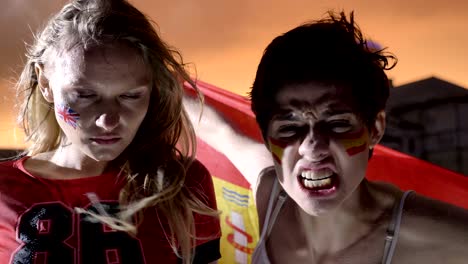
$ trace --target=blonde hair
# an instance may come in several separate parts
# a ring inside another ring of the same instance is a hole
[[[156,207],[167,219],[169,226],[169,242],[177,255],[182,257],[184,263],[190,263],[192,259],[196,240],[193,213],[217,216],[217,212],[209,207],[185,186],[186,174],[193,161],[196,148],[196,140],[192,126],[182,106],[183,89],[181,81],[186,81],[198,92],[196,85],[186,72],[180,54],[162,41],[148,18],[125,0],[76,0],[69,3],[47,23],[45,27],[36,37],[35,42],[28,50],[28,60],[17,84],[18,98],[22,99],[19,121],[23,127],[27,140],[31,143],[27,150],[28,155],[34,155],[56,149],[64,136],[56,120],[51,105],[45,101],[38,88],[38,77],[35,72],[35,65],[47,65],[51,59],[52,53],[58,54],[79,47],[86,49],[92,46],[109,45],[118,41],[127,43],[139,51],[151,71],[153,83],[148,111],[133,141],[117,159],[112,161],[112,165],[121,168],[121,175],[125,175],[126,183],[120,194],[119,201],[122,209],[117,216],[112,217],[104,213],[87,213],[116,229],[136,234],[137,226],[141,221],[143,208]]]

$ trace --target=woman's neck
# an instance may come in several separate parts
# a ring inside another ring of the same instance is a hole
[[[351,197],[338,208],[323,216],[310,216],[297,206],[295,206],[296,214],[298,221],[307,235],[307,241],[309,249],[317,255],[330,255],[337,254],[345,250],[361,240],[364,239],[386,220],[385,216],[391,208],[391,197],[388,195],[384,202],[381,202],[379,191],[374,190],[367,181],[364,181]]]
[[[106,161],[97,161],[87,156],[79,150],[75,151],[72,149],[65,146],[52,151],[38,154],[27,160],[25,164],[26,169],[37,175],[45,178],[60,179],[67,179],[80,178],[101,175],[106,169],[108,162]]]

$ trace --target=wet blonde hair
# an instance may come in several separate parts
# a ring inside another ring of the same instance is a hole
[[[196,86],[187,73],[179,53],[172,49],[161,40],[151,22],[147,17],[125,0],[76,0],[69,3],[48,22],[43,30],[36,36],[34,44],[29,47],[27,55],[27,62],[17,84],[18,97],[22,101],[19,121],[30,144],[26,151],[29,156],[57,149],[64,138],[63,134],[55,118],[53,107],[45,100],[40,92],[38,80],[35,70],[36,65],[46,66],[59,54],[78,47],[86,50],[91,47],[110,45],[116,42],[123,42],[134,48],[142,57],[149,68],[152,76],[152,89],[148,111],[133,141],[127,148],[111,165],[120,169],[126,180],[126,185],[121,191],[119,199],[121,210],[117,216],[110,216],[104,213],[85,212],[116,229],[135,234],[145,208],[156,207],[165,217],[169,226],[169,241],[175,253],[182,258],[184,263],[190,263],[194,255],[195,235],[194,213],[216,216],[217,212],[209,207],[185,187],[186,174],[193,161],[196,148],[196,140],[192,126],[182,106],[183,89],[181,81],[186,81],[198,92]]]

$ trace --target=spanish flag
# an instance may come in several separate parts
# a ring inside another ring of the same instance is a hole
[[[251,263],[251,254],[258,240],[258,220],[255,206],[249,184],[242,175],[225,156],[198,138],[198,148],[197,157],[209,170],[213,177],[217,199],[218,209],[222,211],[221,220],[222,231],[221,246],[222,259],[218,263]],[[427,196],[468,209],[468,179],[459,174],[385,147],[377,145],[374,149],[374,153],[370,161],[366,177],[370,180],[386,181],[395,184],[405,191],[410,189]],[[250,108],[250,102],[245,98],[201,81],[197,81],[198,87],[204,94],[206,103],[222,114],[226,121],[240,133],[262,143],[262,137]],[[367,143],[360,140],[356,133],[347,144],[349,153],[353,153],[367,147]],[[280,142],[272,140],[270,145],[274,159],[281,160],[284,147]],[[193,89],[186,86],[187,94],[194,95]]]

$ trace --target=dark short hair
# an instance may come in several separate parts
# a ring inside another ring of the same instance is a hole
[[[379,111],[384,109],[389,93],[389,81],[384,71],[393,68],[396,63],[396,58],[391,54],[365,40],[359,28],[354,22],[353,13],[347,18],[344,12],[339,13],[329,12],[326,18],[301,25],[275,38],[266,48],[259,64],[253,86],[250,93],[252,109],[256,116],[257,122],[265,138],[268,125],[276,108],[275,99],[277,92],[286,86],[316,82],[324,84],[336,84],[341,85],[350,90],[354,109],[360,118],[369,125],[374,122]]]

